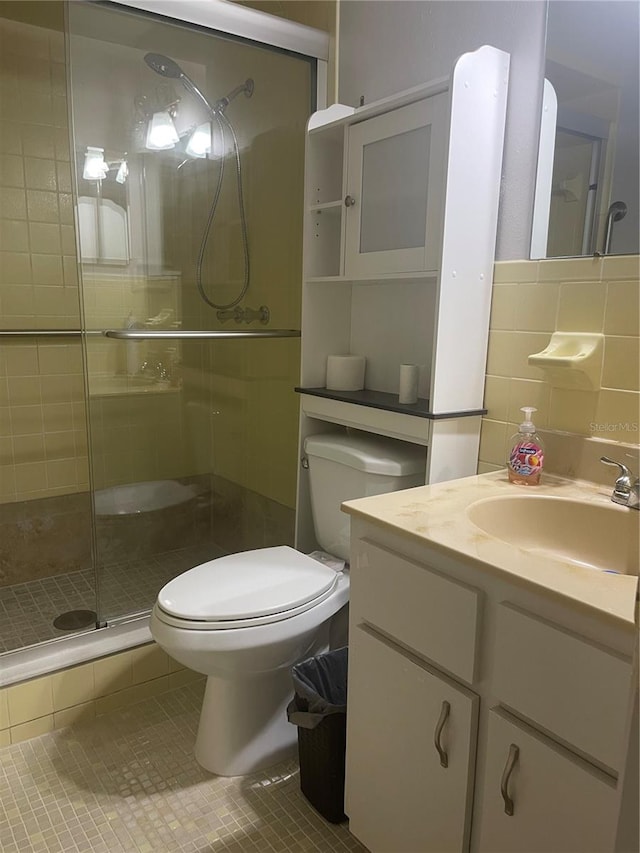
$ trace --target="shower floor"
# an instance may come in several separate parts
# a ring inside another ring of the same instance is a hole
[[[72,633],[54,628],[53,620],[62,613],[73,610],[95,610],[95,576],[92,568],[0,588],[0,653],[32,645]],[[101,570],[100,600],[100,618],[104,621],[150,610],[160,589],[172,578],[191,567],[224,554],[222,549],[209,545],[204,548],[183,549],[150,558],[107,566]]]

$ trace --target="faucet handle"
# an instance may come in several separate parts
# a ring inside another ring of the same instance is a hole
[[[605,464],[618,467],[620,472],[615,484],[617,490],[623,489],[630,490],[632,486],[632,474],[629,468],[624,464],[603,455],[600,460]]]

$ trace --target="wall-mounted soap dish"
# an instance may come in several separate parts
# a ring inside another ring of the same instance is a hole
[[[548,345],[543,351],[528,356],[528,364],[543,369],[548,379],[554,387],[577,389],[596,391],[600,389],[603,357],[603,335],[594,333],[568,332],[554,332]]]

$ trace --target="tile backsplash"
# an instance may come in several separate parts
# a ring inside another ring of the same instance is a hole
[[[509,440],[521,419],[520,406],[536,406],[535,423],[547,439],[547,470],[575,474],[583,457],[589,474],[597,477],[597,456],[614,449],[601,447],[604,442],[620,445],[618,456],[628,453],[636,455],[640,434],[640,320],[639,299],[640,257],[635,255],[534,261],[500,262],[495,265],[484,405],[489,410],[483,421],[480,447],[479,468],[481,472],[503,467]],[[604,337],[604,358],[600,391],[587,391],[552,387],[540,369],[528,365],[527,356],[545,349],[554,331],[603,333]]]

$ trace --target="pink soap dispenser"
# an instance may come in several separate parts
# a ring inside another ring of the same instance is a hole
[[[507,462],[507,466],[509,481],[521,485],[539,485],[544,461],[544,449],[542,441],[536,432],[536,428],[531,419],[532,412],[538,411],[532,407],[524,407],[520,409],[525,414],[524,421],[520,424],[518,432],[511,439],[509,456]]]

